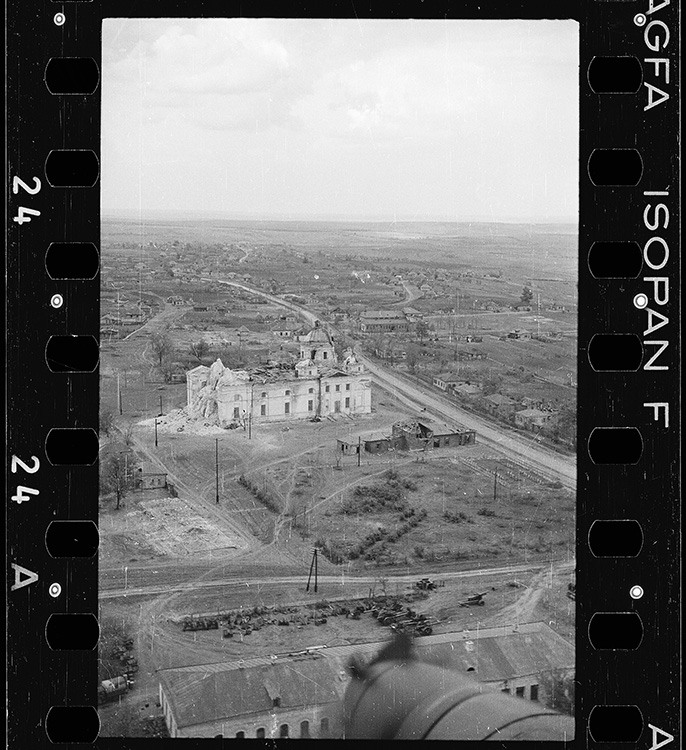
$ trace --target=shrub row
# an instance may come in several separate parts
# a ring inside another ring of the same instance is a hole
[[[359,485],[352,491],[352,497],[345,501],[340,508],[341,513],[347,515],[362,513],[368,513],[380,510],[386,510],[399,511],[407,508],[407,499],[404,490],[415,491],[418,487],[413,481],[399,478],[396,471],[390,469],[383,474],[384,481],[369,485]]]
[[[280,508],[279,504],[275,499],[266,489],[261,489],[250,480],[243,475],[239,475],[238,482],[254,495],[255,498],[271,511],[275,513],[280,513]]]

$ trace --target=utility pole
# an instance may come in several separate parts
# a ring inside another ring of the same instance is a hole
[[[163,414],[163,401],[162,394],[159,395],[160,412],[160,416],[164,415]]]
[[[248,418],[248,438],[250,441],[252,432],[252,419],[254,399],[254,382],[251,381],[250,402],[250,408]]]
[[[314,549],[310,567],[309,571],[307,584],[305,590],[309,592],[313,571],[315,576],[314,585],[314,592],[317,593],[317,551],[315,547]]]
[[[156,417],[154,421],[155,433],[155,447],[158,447],[158,418]]]
[[[493,499],[494,503],[498,502],[497,501],[497,481],[498,477],[497,468],[494,473]]]
[[[358,440],[357,461],[357,466],[360,467],[361,465],[361,436],[358,436]]]
[[[117,399],[119,414],[121,415],[123,414],[122,403],[122,397],[120,379],[120,374],[118,371],[117,376]]]
[[[215,468],[216,490],[216,503],[219,504],[219,474],[218,451],[218,437],[215,440]]]

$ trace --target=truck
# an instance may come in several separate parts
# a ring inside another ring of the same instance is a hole
[[[429,578],[423,578],[415,582],[415,588],[426,591],[435,590],[437,586],[436,582]]]
[[[103,680],[98,687],[98,703],[101,704],[109,702],[126,693],[130,687],[130,683],[126,676],[122,675],[109,679]]]

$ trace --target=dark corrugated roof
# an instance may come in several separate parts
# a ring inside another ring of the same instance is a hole
[[[201,666],[194,669],[166,670],[159,675],[166,694],[172,706],[177,726],[182,727],[211,722],[252,713],[268,711],[274,707],[273,698],[279,697],[281,709],[326,704],[340,699],[334,687],[339,682],[334,668],[327,660],[310,658],[240,669],[233,664],[223,671],[205,669]]]

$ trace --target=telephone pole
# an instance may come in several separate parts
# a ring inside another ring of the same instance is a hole
[[[497,501],[497,481],[498,477],[497,468],[494,473],[493,499],[494,503],[498,502]]]
[[[316,593],[318,589],[317,557],[317,550],[318,549],[314,548],[313,555],[308,576],[308,579],[306,587],[306,591],[310,592],[309,591],[313,572],[314,572],[314,592]]]
[[[360,467],[361,465],[361,436],[358,436],[358,440],[357,461],[357,466]]]
[[[159,397],[160,412],[160,416],[164,415],[163,414],[163,401],[162,394],[160,394]]]
[[[219,474],[218,451],[218,437],[215,440],[215,468],[216,490],[216,503],[219,504]]]
[[[155,447],[158,447],[158,420],[156,417],[154,421],[155,433]]]

